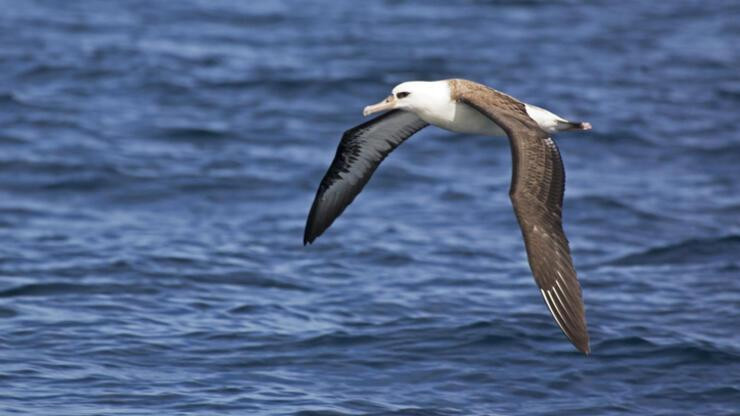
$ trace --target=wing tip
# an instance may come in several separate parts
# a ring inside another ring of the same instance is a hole
[[[591,353],[591,351],[588,338],[586,338],[586,339],[582,341],[578,341],[571,339],[571,341],[576,348],[582,353],[586,356],[589,356]]]
[[[576,349],[587,356],[591,353],[589,342],[589,338],[587,326],[585,319],[585,315],[583,312],[579,313],[581,322],[575,321],[567,313],[565,307],[557,293],[558,287],[553,287],[554,291],[540,288],[541,293],[546,304],[553,318],[563,333]],[[551,296],[553,292],[557,296]],[[561,312],[561,306],[564,310]]]
[[[581,331],[577,330],[577,332],[573,333],[569,333],[564,330],[565,335],[574,346],[575,348],[586,356],[589,356],[591,352],[590,346],[590,342],[588,332],[585,328]]]
[[[307,220],[304,232],[303,241],[304,246],[311,244],[320,236],[324,233],[331,223],[326,224],[316,217],[314,208],[312,209]]]
[[[304,232],[303,241],[303,246],[304,246],[312,244],[317,237],[318,235],[312,232],[311,227],[307,226]]]
[[[583,332],[570,333],[561,327],[561,328],[568,339],[575,348],[586,356],[589,356],[591,353],[589,336],[587,330]]]
[[[313,243],[316,238],[324,231],[317,231],[318,228],[320,228],[317,224],[316,214],[318,207],[319,197],[318,194],[311,208],[307,218],[304,230],[303,241],[303,245],[305,246]]]

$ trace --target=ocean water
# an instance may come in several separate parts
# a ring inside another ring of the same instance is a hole
[[[0,355],[0,415],[34,415],[740,415],[740,91],[740,4],[736,1],[421,1],[82,1],[0,0]],[[509,200],[510,153],[506,139],[457,135],[428,127],[387,159],[355,202],[313,246],[302,247],[303,225],[315,192],[343,131],[363,121],[362,108],[383,98],[399,81],[453,78],[477,80],[567,117],[592,122],[594,131],[557,136],[568,176],[563,217],[584,292],[593,354],[579,355],[557,328],[534,285]]]

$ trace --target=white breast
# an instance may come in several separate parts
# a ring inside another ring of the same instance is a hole
[[[456,132],[470,134],[490,136],[504,136],[505,134],[502,129],[488,118],[465,104],[455,102],[449,99],[449,92],[448,88],[440,97],[434,97],[424,101],[424,104],[414,108],[417,115],[427,122],[444,129]]]
[[[487,117],[481,114],[481,113],[465,104],[459,103],[452,103],[454,115],[451,120],[444,128],[457,132],[464,133],[488,136],[505,136],[504,131],[496,124]]]

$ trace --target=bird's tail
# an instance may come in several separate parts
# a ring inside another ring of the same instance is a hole
[[[592,128],[591,124],[587,122],[581,122],[561,121],[557,121],[557,130],[560,131],[584,130],[591,130]]]

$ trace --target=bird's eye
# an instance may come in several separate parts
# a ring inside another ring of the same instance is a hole
[[[400,92],[396,94],[396,98],[399,99],[401,99],[409,95],[411,93],[407,92]]]

